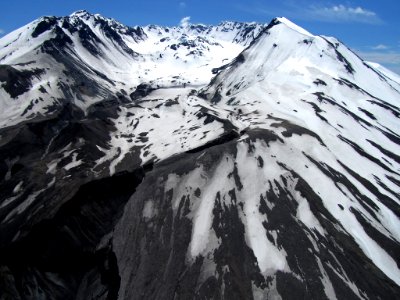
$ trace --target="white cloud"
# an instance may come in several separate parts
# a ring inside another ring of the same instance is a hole
[[[363,59],[367,61],[378,63],[391,70],[398,74],[400,74],[400,53],[398,52],[384,52],[370,51],[372,52],[364,51],[356,51],[357,54]]]
[[[276,17],[277,16],[284,16],[298,20],[314,21],[336,23],[354,23],[377,24],[383,23],[378,14],[373,11],[367,9],[360,6],[351,7],[351,6],[340,4],[328,6],[319,4],[317,1],[312,1],[316,4],[310,4],[303,0],[298,0],[294,1],[290,0],[281,0],[279,6],[275,7],[271,5],[263,4],[235,5],[236,9],[249,13],[260,15]]]
[[[328,7],[314,6],[316,5],[310,7],[308,12],[310,16],[321,21],[332,22],[350,22],[367,23],[374,24],[382,22],[378,15],[374,12],[359,6],[355,7],[346,6],[341,4]]]
[[[361,15],[370,17],[371,16],[376,16],[376,13],[367,10],[360,7],[353,8],[344,6],[345,5],[339,5],[337,6],[333,6],[331,9],[327,8],[326,9],[327,11],[331,10],[335,13],[347,15]]]
[[[371,48],[374,50],[386,50],[390,48],[390,47],[383,44],[378,44],[380,45],[377,45]]]
[[[180,22],[180,26],[183,27],[188,27],[190,23],[190,18],[192,17],[188,16],[183,18],[182,18]]]
[[[182,8],[186,8],[186,2],[182,1],[180,2],[179,3],[179,7]]]
[[[4,34],[6,32],[4,30],[0,28],[0,35]]]
[[[365,60],[375,62],[382,64],[387,64],[400,65],[400,53],[392,52],[387,53],[377,52],[358,52],[359,55]]]

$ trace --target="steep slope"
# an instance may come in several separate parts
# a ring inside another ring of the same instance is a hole
[[[194,25],[171,28],[153,26],[130,28],[108,19],[82,11],[65,18],[42,18],[0,40],[2,61],[0,76],[3,86],[0,93],[4,109],[0,145],[0,290],[11,299],[304,299],[394,299],[400,297],[400,160],[398,155],[400,142],[400,82],[397,77],[379,66],[363,61],[336,39],[313,35],[284,18],[275,19],[267,26],[226,22],[216,26]],[[40,82],[51,78],[63,88],[48,89],[42,105],[33,106],[30,117],[20,116],[21,110],[41,88]]]
[[[272,157],[268,159],[269,167],[274,170],[268,181],[271,185],[288,172],[299,174],[321,198],[328,211],[348,232],[364,252],[386,275],[399,284],[398,262],[399,195],[398,190],[399,162],[397,154],[399,143],[399,111],[400,89],[399,82],[374,69],[335,39],[311,35],[284,18],[274,20],[259,38],[232,63],[226,66],[201,94],[222,108],[236,112],[231,122],[243,131],[262,128],[280,134],[288,139],[274,151]],[[314,216],[308,212],[304,223],[316,229],[321,229]],[[301,212],[297,216],[301,221]]]

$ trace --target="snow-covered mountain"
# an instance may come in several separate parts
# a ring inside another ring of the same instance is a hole
[[[171,28],[157,26],[127,27],[113,20],[81,10],[67,17],[43,17],[2,38],[0,44],[0,288],[3,299],[362,299],[395,299],[400,297],[400,77],[374,63],[365,62],[335,38],[313,35],[284,18],[277,18],[268,24],[225,22],[215,26],[189,24]]]
[[[28,119],[37,114],[45,114],[55,106],[62,106],[65,98],[73,99],[74,104],[84,110],[93,104],[108,98],[115,100],[126,98],[142,83],[159,87],[166,87],[187,85],[196,87],[208,83],[212,74],[211,70],[229,62],[241,52],[262,29],[264,25],[224,22],[217,26],[193,25],[188,24],[184,27],[166,28],[152,25],[144,27],[127,27],[114,20],[105,18],[99,15],[92,15],[85,11],[79,11],[67,17],[43,17],[13,32],[1,39],[0,46],[0,63],[8,66],[3,68],[2,73],[10,74],[1,95],[4,99],[1,108],[3,112],[0,121],[1,127],[20,122],[22,117]]]

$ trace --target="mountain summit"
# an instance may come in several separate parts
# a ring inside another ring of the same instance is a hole
[[[285,18],[276,18],[268,24],[225,22],[215,26],[201,25],[128,27],[113,20],[81,10],[65,17],[42,17],[0,39],[0,299],[398,299],[400,293],[400,78],[377,64],[366,62],[335,38],[314,35]]]

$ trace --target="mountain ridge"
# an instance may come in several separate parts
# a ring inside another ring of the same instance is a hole
[[[11,64],[15,61],[17,69],[24,65],[34,68],[35,60],[28,56],[35,51],[43,52],[37,67],[41,69],[46,65],[48,76],[56,83],[49,81],[42,84],[36,83],[42,91],[46,90],[45,84],[49,85],[53,97],[44,101],[57,105],[58,99],[79,90],[77,96],[82,101],[75,103],[85,110],[87,106],[95,102],[96,97],[102,99],[107,95],[112,98],[114,94],[122,90],[129,95],[141,83],[151,84],[156,79],[159,86],[181,85],[186,84],[198,85],[207,83],[211,76],[210,70],[221,65],[223,60],[228,61],[243,49],[253,31],[255,36],[262,25],[239,23],[222,23],[220,27],[207,26],[205,34],[196,31],[196,26],[186,28],[180,27],[167,28],[151,26],[141,27],[127,27],[114,20],[91,14],[85,11],[79,11],[67,17],[44,17],[33,22],[24,27],[24,34],[18,30],[4,37],[0,52],[0,64]],[[27,98],[38,98],[28,106],[35,113],[45,113],[45,109],[39,104],[40,98],[47,97],[46,93],[37,92],[33,95],[27,95]],[[63,87],[72,86],[63,75],[70,76],[78,72],[85,76],[70,78],[76,82],[74,88],[64,91]],[[194,65],[197,75],[185,73],[190,69],[188,65]],[[25,97],[23,89],[16,96]],[[97,82],[101,82],[105,89],[98,86]],[[226,36],[226,40],[221,40],[218,36]],[[77,64],[84,72],[76,69]],[[226,26],[233,26],[228,32]],[[160,37],[162,31],[167,37]],[[207,34],[215,37],[205,38]],[[91,96],[85,99],[85,93]],[[242,40],[238,39],[243,32]],[[53,75],[50,69],[55,69]],[[239,42],[244,44],[235,46]],[[112,90],[111,94],[106,90]]]

